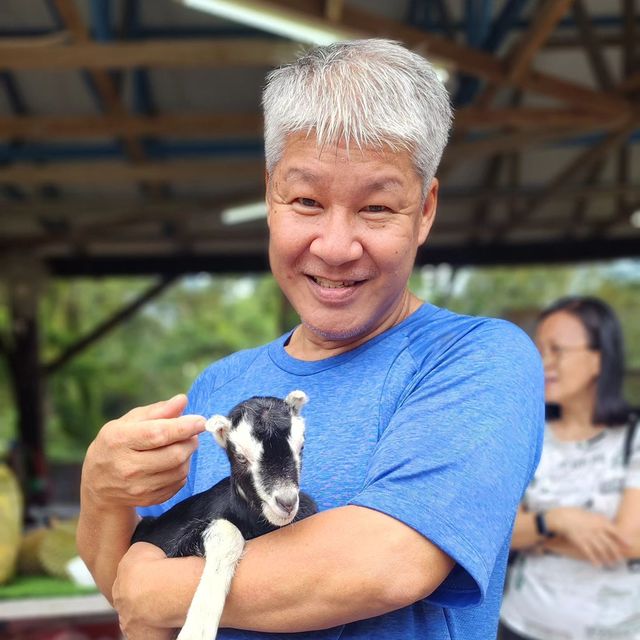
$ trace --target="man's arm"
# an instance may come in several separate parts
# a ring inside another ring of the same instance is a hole
[[[233,581],[220,626],[275,633],[300,632],[331,627],[384,614],[411,604],[431,594],[449,574],[455,563],[446,554],[410,527],[380,512],[358,506],[348,506],[324,512],[256,539],[249,541]],[[126,610],[128,616],[157,626],[178,627],[182,624],[202,570],[202,560],[195,558],[164,559],[160,551],[150,545],[139,544],[123,559],[114,590],[117,608]]]
[[[197,434],[204,430],[204,419],[199,416],[179,416],[186,404],[186,396],[180,395],[168,401],[134,409],[120,419],[107,423],[89,447],[83,467],[81,486],[81,508],[77,536],[78,550],[103,594],[111,601],[113,584],[119,563],[129,546],[131,536],[138,520],[135,511],[135,505],[159,504],[172,496],[184,485],[188,473],[190,457],[197,445]]]

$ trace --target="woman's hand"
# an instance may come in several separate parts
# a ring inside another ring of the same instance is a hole
[[[546,520],[549,530],[563,537],[578,551],[579,555],[596,566],[611,566],[623,561],[629,545],[618,526],[602,514],[594,513],[584,509],[569,507],[563,507],[550,510],[546,513]],[[544,544],[550,550],[561,550],[556,547],[553,538]]]

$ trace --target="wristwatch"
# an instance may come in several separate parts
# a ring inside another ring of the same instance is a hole
[[[535,513],[535,522],[537,533],[542,536],[546,538],[552,538],[555,534],[548,529],[546,521],[546,513],[543,511]]]

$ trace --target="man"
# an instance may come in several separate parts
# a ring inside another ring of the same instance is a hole
[[[406,288],[419,245],[424,244],[434,220],[438,190],[435,172],[447,139],[451,116],[447,93],[426,60],[391,41],[367,40],[321,47],[269,76],[264,96],[267,199],[271,266],[275,278],[300,316],[302,324],[269,345],[230,356],[206,369],[191,389],[185,414],[185,396],[135,410],[104,427],[89,449],[83,473],[79,548],[105,595],[112,595],[128,638],[169,638],[171,627],[181,626],[204,564],[200,558],[167,559],[159,549],[144,543],[126,549],[137,518],[133,505],[158,505],[142,512],[159,513],[178,500],[208,487],[229,473],[224,455],[205,433],[196,447],[204,416],[224,412],[251,395],[283,395],[300,388],[309,395],[302,487],[316,499],[321,512],[301,522],[249,542],[232,584],[223,615],[221,638],[271,638],[299,631],[304,638],[475,638],[494,638],[510,536],[516,509],[538,460],[543,419],[542,374],[537,352],[523,333],[504,321],[459,316],[420,301]]]

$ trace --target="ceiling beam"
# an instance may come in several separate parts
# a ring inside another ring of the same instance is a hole
[[[531,26],[518,43],[513,51],[511,56],[507,63],[509,67],[508,78],[511,83],[517,84],[525,78],[531,67],[534,57],[543,46],[561,19],[566,13],[573,0],[544,0],[534,17]]]
[[[238,180],[259,182],[264,176],[264,164],[262,160],[231,160],[227,158],[216,160],[190,160],[159,162],[151,162],[134,165],[113,161],[77,162],[53,163],[45,166],[20,164],[0,169],[0,183],[13,183],[25,186],[35,186],[48,183],[55,183],[63,185],[111,185],[121,183],[134,183],[146,181],[178,182],[184,184],[203,182],[211,183],[213,178],[220,182]]]
[[[14,164],[0,169],[0,184],[9,183],[24,186],[35,186],[49,183],[72,185],[98,185],[153,181],[189,183],[210,182],[214,175],[218,180],[241,179],[252,181],[260,180],[264,173],[263,159],[247,158],[238,158],[234,160],[226,159],[212,159],[153,161],[131,164],[115,161],[94,160],[90,161],[41,164]],[[591,128],[578,127],[561,129],[525,130],[487,136],[476,140],[452,142],[445,150],[441,170],[441,176],[454,164],[497,153],[541,146],[551,141],[592,132]]]
[[[593,27],[589,14],[582,0],[575,0],[572,9],[579,33],[588,57],[596,80],[600,88],[604,91],[611,91],[614,87],[613,79],[606,60],[603,54],[601,45]]]
[[[133,69],[141,67],[177,68],[192,67],[215,68],[252,67],[267,68],[291,61],[300,50],[300,44],[272,39],[244,38],[216,38],[211,40],[196,39],[189,41],[161,40],[130,41],[105,43],[83,42],[36,47],[9,45],[1,47],[0,69],[15,70],[44,69],[63,70],[89,68],[106,70],[113,69]]]
[[[585,152],[581,153],[550,181],[543,191],[534,199],[530,203],[524,210],[519,212],[517,224],[521,224],[554,198],[565,186],[569,182],[573,180],[578,176],[587,172],[596,164],[616,150],[625,142],[638,125],[638,119],[631,119],[625,126],[608,134],[601,142],[588,148]],[[495,235],[495,240],[500,240],[509,230],[508,224],[499,227]]]
[[[262,137],[262,114],[222,113],[168,113],[155,116],[147,116],[119,114],[107,114],[103,116],[32,116],[0,117],[0,138],[22,137],[32,140],[138,136],[164,136],[168,135],[226,137]]]
[[[70,197],[53,200],[38,198],[26,201],[4,202],[0,211],[0,238],[6,235],[12,218],[22,221],[44,217],[90,226],[105,220],[114,225],[127,224],[137,221],[169,220],[179,216],[188,216],[193,219],[198,216],[216,216],[222,209],[236,204],[257,201],[264,197],[264,187],[257,183],[254,190],[246,189],[229,195],[200,197],[174,197],[159,201],[150,201],[145,199],[108,197],[104,198]],[[501,187],[487,188],[483,186],[462,189],[442,187],[439,193],[440,206],[444,207],[451,203],[475,203],[480,200],[489,199],[494,202],[516,200],[523,203],[535,199],[544,192],[544,187],[522,185],[517,188]],[[608,200],[622,193],[631,199],[640,199],[640,183],[624,184],[613,183],[604,184],[567,184],[555,194],[557,199],[571,201],[582,195],[591,200]],[[89,222],[79,222],[86,218]]]
[[[445,244],[428,243],[418,252],[416,265],[448,263],[457,266],[467,265],[532,264],[583,262],[597,259],[636,256],[640,253],[640,236],[635,238],[611,239],[604,243],[597,239],[582,241],[566,241],[553,244],[531,242],[527,243],[450,246]],[[52,257],[46,261],[49,272],[58,277],[76,277],[80,276],[181,274],[206,272],[213,273],[246,273],[267,272],[269,268],[266,247],[264,252],[246,253],[222,253],[204,252],[196,254],[170,253],[160,256],[132,256],[111,255],[74,257],[68,256]]]
[[[126,110],[120,98],[119,92],[113,79],[105,69],[92,69],[90,64],[84,64],[97,93],[105,113],[114,116],[122,116],[126,114]],[[75,3],[71,0],[54,0],[55,7],[66,29],[73,38],[75,43],[86,44],[92,43],[91,35],[82,17],[78,11]],[[142,162],[146,160],[146,154],[140,141],[126,134],[122,139],[127,157],[133,162]]]
[[[89,138],[133,136],[207,136],[212,138],[247,137],[262,137],[262,115],[257,113],[165,113],[160,115],[146,116],[124,114],[96,116],[0,116],[0,139],[18,137],[33,140]],[[571,108],[542,108],[530,107],[489,109],[475,106],[462,108],[455,112],[455,128],[473,129],[502,128],[562,130],[591,129],[595,130],[612,129],[620,125],[622,118],[604,118],[599,114]]]
[[[453,65],[458,71],[477,76],[495,84],[516,87],[558,99],[583,109],[628,115],[631,109],[630,104],[621,97],[606,95],[570,81],[546,73],[530,70],[522,76],[510,77],[507,65],[493,55],[458,43],[453,40],[384,18],[351,6],[346,6],[343,13],[342,24],[348,27],[359,28],[372,36],[389,37],[397,39],[408,45],[426,53],[430,59]],[[297,6],[313,7],[314,3],[303,0],[279,0],[279,4],[287,4]]]
[[[293,60],[299,51],[299,44],[273,39],[242,38],[216,39],[209,40],[176,41],[168,40],[110,43],[80,43],[68,45],[57,44],[35,48],[15,46],[3,46],[0,69],[76,69],[86,67],[103,69],[147,67],[245,67],[268,68]],[[348,6],[344,6],[341,24],[373,36],[392,37],[429,54],[430,58],[454,66],[458,71],[474,75],[499,85],[510,85],[552,97],[584,109],[600,112],[624,114],[630,111],[629,103],[620,96],[603,94],[568,80],[544,73],[531,70],[521,76],[511,77],[504,63],[492,55],[437,35]],[[324,7],[306,0],[299,0],[288,5],[296,7],[302,18],[308,17],[308,12],[300,11],[301,7],[317,7],[319,19],[324,20],[329,28],[335,25],[323,15]],[[278,4],[288,4],[281,0]]]

